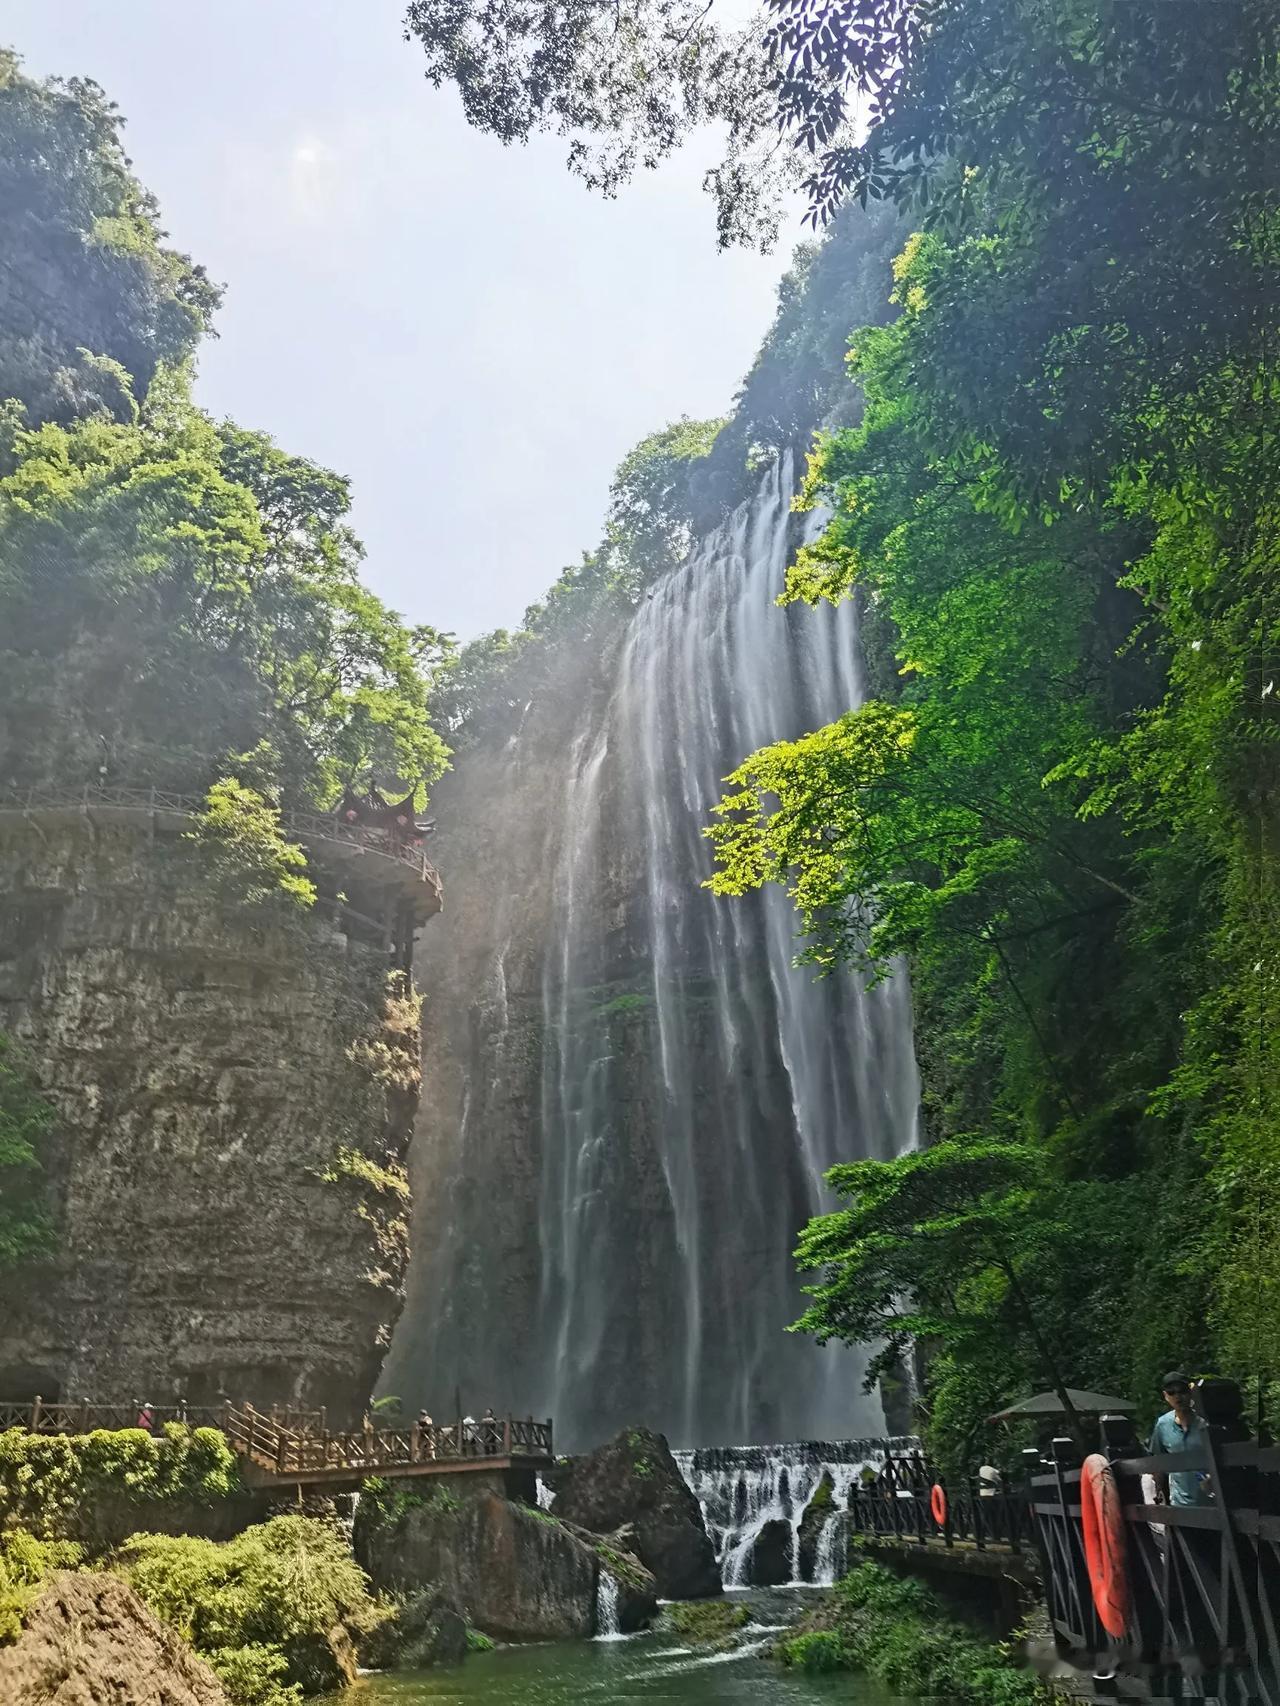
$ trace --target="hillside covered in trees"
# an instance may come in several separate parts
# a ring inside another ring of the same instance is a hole
[[[1000,1401],[1046,1383],[1126,1392],[1151,1405],[1161,1369],[1181,1362],[1240,1378],[1269,1416],[1280,1362],[1280,847],[1277,813],[1277,596],[1278,269],[1276,19],[1261,6],[1232,6],[1207,36],[1198,7],[1097,1],[1082,9],[1014,4],[948,6],[924,32],[911,6],[880,5],[862,34],[831,22],[841,7],[776,4],[766,75],[750,114],[739,103],[747,48],[670,6],[632,7],[653,102],[642,119],[624,98],[628,65],[592,84],[596,23],[584,8],[541,14],[532,35],[549,57],[490,61],[477,15],[465,55],[417,8],[433,77],[459,83],[473,121],[504,136],[580,125],[572,165],[608,191],[709,109],[738,112],[741,142],[776,108],[808,154],[815,218],[846,202],[826,246],[787,286],[774,334],[729,426],[661,500],[699,528],[752,466],[823,421],[797,507],[831,516],[789,569],[785,601],[859,600],[873,699],[833,725],[745,758],[710,828],[721,896],[781,882],[793,895],[816,976],[850,964],[871,982],[911,968],[928,1147],[918,1156],[836,1170],[846,1209],[812,1224],[798,1254],[815,1287],[804,1331],[884,1347],[877,1368],[917,1348],[926,1360],[920,1415],[937,1450],[968,1457]],[[532,613],[528,632],[464,652],[456,681],[483,661],[475,702],[456,705],[460,740],[503,699],[515,723],[552,615],[597,608],[598,558]],[[891,303],[822,293],[823,268],[875,218],[897,255]],[[752,414],[780,339],[819,354],[821,406],[781,410],[773,439]],[[716,177],[724,239],[769,233],[749,191]],[[822,101],[874,89],[870,138],[854,143]],[[670,51],[680,21],[705,32],[698,70]],[[645,129],[665,99],[671,120],[660,147]]]

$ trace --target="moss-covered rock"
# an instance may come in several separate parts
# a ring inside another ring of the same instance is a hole
[[[656,1581],[660,1596],[672,1599],[697,1599],[721,1592],[720,1573],[697,1500],[682,1477],[664,1437],[644,1429],[628,1429],[596,1451],[573,1459],[556,1473],[554,1514],[595,1534],[610,1535],[625,1527],[634,1533],[634,1553]]]
[[[720,1649],[732,1646],[741,1632],[752,1623],[750,1609],[744,1604],[723,1599],[679,1603],[669,1606],[666,1614],[673,1631],[687,1641],[708,1645]]]

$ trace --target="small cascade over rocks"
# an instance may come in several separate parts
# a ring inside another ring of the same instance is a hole
[[[915,1449],[916,1442],[904,1439],[855,1439],[831,1442],[810,1441],[768,1446],[715,1447],[674,1453],[676,1462],[700,1505],[709,1537],[716,1551],[725,1589],[742,1588],[780,1579],[776,1564],[780,1542],[784,1542],[785,1569],[780,1578],[796,1584],[831,1585],[843,1567],[847,1538],[840,1517],[865,1468],[879,1469],[886,1454]],[[825,1475],[831,1487],[830,1513],[823,1522],[809,1573],[804,1571],[800,1535],[802,1519]]]
[[[619,1614],[619,1590],[618,1583],[608,1570],[602,1567],[597,1580],[595,1627],[595,1639],[603,1641],[623,1639]]]

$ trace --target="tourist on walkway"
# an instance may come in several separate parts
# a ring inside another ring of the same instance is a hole
[[[494,1456],[498,1455],[500,1446],[500,1428],[492,1408],[488,1407],[483,1413],[480,1426],[481,1438],[481,1451],[483,1455]]]
[[[419,1412],[417,1424],[418,1434],[418,1450],[421,1458],[430,1460],[436,1457],[436,1444],[433,1417],[424,1409]]]
[[[1170,1408],[1156,1420],[1148,1449],[1151,1456],[1179,1454],[1202,1447],[1205,1439],[1205,1424],[1193,1411],[1191,1402],[1192,1384],[1189,1376],[1178,1369],[1166,1374],[1161,1382],[1163,1395]],[[1204,1505],[1212,1501],[1206,1472],[1199,1470],[1180,1470],[1156,1477],[1157,1502],[1178,1506]]]

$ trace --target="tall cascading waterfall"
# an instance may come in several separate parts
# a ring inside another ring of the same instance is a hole
[[[862,699],[854,607],[818,612],[776,608],[790,547],[790,461],[642,603],[631,625],[605,718],[580,732],[571,756],[553,904],[555,948],[546,961],[540,1220],[543,1404],[576,1440],[595,1438],[641,1416],[683,1443],[832,1436],[877,1423],[877,1408],[860,1395],[857,1359],[785,1333],[803,1305],[791,1260],[798,1230],[825,1202],[821,1173],[839,1159],[893,1155],[913,1142],[918,1096],[905,977],[868,995],[851,975],[820,979],[792,964],[798,946],[794,908],[779,888],[747,901],[717,900],[700,886],[712,865],[704,830],[729,769],[758,746],[820,726]]]
[[[858,1356],[785,1331],[805,1305],[791,1255],[805,1220],[831,1203],[821,1174],[837,1160],[894,1155],[915,1142],[918,1092],[905,976],[866,993],[857,978],[796,968],[797,918],[784,891],[719,900],[701,886],[713,863],[703,831],[729,771],[756,747],[819,727],[861,700],[856,609],[779,609],[775,602],[799,528],[789,509],[795,470],[784,459],[736,512],[639,603],[615,660],[582,656],[579,708],[540,737],[536,702],[507,746],[461,760],[453,795],[442,793],[439,856],[451,901],[419,967],[433,1032],[415,1177],[414,1272],[384,1385],[439,1412],[485,1404],[554,1416],[561,1449],[586,1449],[630,1424],[659,1428],[675,1445],[846,1437],[883,1429],[878,1402],[862,1394]]]

